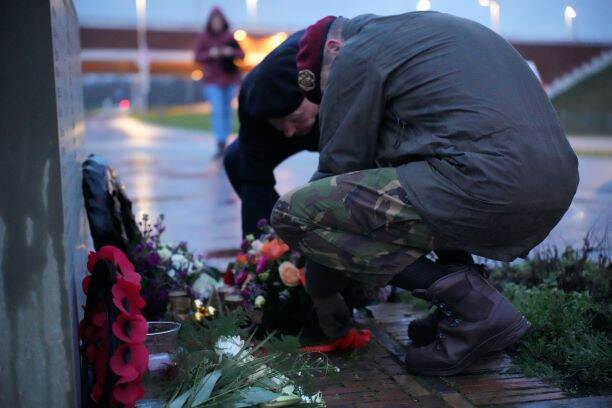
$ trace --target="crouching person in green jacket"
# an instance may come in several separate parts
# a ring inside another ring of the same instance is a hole
[[[435,12],[418,12],[386,17],[367,15],[350,19],[326,17],[309,28],[302,37],[297,58],[298,82],[307,99],[320,104],[320,156],[318,169],[310,183],[281,197],[272,212],[271,223],[281,237],[307,257],[306,289],[313,298],[323,330],[330,338],[340,338],[352,329],[340,293],[348,276],[374,286],[393,283],[438,306],[421,324],[429,328],[406,353],[407,369],[425,375],[453,375],[463,370],[483,354],[504,349],[519,340],[530,324],[503,295],[487,282],[483,267],[470,262],[471,254],[507,262],[523,256],[544,239],[568,209],[578,184],[577,161],[545,92],[523,58],[503,38],[475,22]],[[432,262],[425,256],[432,250],[469,254],[449,264]]]

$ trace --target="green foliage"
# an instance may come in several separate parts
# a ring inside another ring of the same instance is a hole
[[[609,322],[611,313],[601,305],[597,304],[587,292],[568,292],[543,284],[534,288],[530,288],[512,283],[504,285],[504,294],[516,305],[532,324],[533,328],[526,336],[516,350],[517,357],[515,360],[528,374],[540,376],[556,382],[569,392],[602,392],[612,386],[612,343],[608,333],[599,330],[594,323],[596,316],[604,316]]]
[[[205,350],[213,350],[218,339],[223,336],[236,336],[245,337],[247,333],[243,328],[248,321],[248,315],[243,309],[236,309],[222,315],[217,315],[214,319],[206,320],[200,325],[189,320],[181,323],[181,329],[179,333],[179,343],[181,347],[190,352]]]
[[[612,309],[609,303],[611,296],[610,278],[612,271],[611,261],[600,248],[592,246],[587,236],[581,249],[566,248],[562,253],[553,248],[537,253],[524,262],[500,267],[493,269],[491,279],[530,321],[533,327],[513,352],[515,361],[526,374],[541,377],[557,383],[566,391],[579,394],[594,393],[609,393],[612,389]]]
[[[236,310],[207,321],[202,325],[189,321],[183,322],[179,336],[179,343],[182,351],[177,358],[178,373],[171,385],[171,395],[166,406],[173,408],[186,407],[244,407],[261,405],[268,406],[320,406],[323,400],[308,402],[301,397],[314,394],[313,381],[316,377],[334,372],[334,367],[329,365],[326,358],[322,355],[301,353],[298,351],[299,343],[295,337],[276,337],[272,334],[257,344],[252,343],[252,337],[245,340],[245,332],[242,328],[247,320],[247,314],[241,310]],[[218,350],[220,338],[230,342],[238,341],[241,345],[235,346],[233,352],[223,354]]]
[[[548,248],[537,252],[524,262],[509,264],[504,264],[492,270],[491,281],[500,285],[507,282],[517,283],[529,287],[533,287],[547,283],[556,283],[557,287],[565,291],[588,291],[598,303],[612,298],[612,288],[611,284],[612,264],[604,249],[606,245],[605,241],[595,245],[591,242],[590,236],[586,236],[580,249],[568,247],[561,253],[557,248]]]

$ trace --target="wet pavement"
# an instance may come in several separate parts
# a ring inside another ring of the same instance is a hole
[[[201,132],[153,126],[125,116],[115,117],[98,117],[87,119],[86,153],[95,153],[105,157],[118,173],[134,203],[135,212],[139,218],[144,212],[153,216],[165,214],[167,228],[164,240],[174,242],[187,241],[190,247],[198,252],[209,252],[234,248],[240,243],[240,211],[239,200],[233,191],[225,174],[221,161],[212,159],[216,144],[211,136]],[[602,237],[612,223],[612,156],[580,156],[580,172],[581,180],[578,192],[570,209],[556,228],[542,245],[577,245],[590,230],[597,237]],[[276,170],[277,188],[280,194],[307,182],[316,166],[318,154],[303,152],[290,158]]]

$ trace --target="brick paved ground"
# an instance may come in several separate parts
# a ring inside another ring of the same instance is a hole
[[[375,320],[363,321],[373,329],[374,341],[367,349],[349,356],[332,356],[332,362],[342,369],[338,375],[320,381],[320,385],[329,407],[423,407],[427,408],[450,407],[456,408],[493,406],[498,407],[520,407],[543,408],[578,407],[584,408],[612,406],[612,397],[570,398],[559,389],[536,378],[527,378],[513,365],[509,356],[502,353],[483,357],[461,375],[450,377],[421,377],[408,374],[402,364],[404,351],[409,342],[406,332],[407,323],[420,314],[406,304],[382,304],[370,308]]]

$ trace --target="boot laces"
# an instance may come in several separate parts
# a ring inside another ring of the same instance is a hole
[[[441,313],[445,316],[444,320],[449,319],[449,326],[454,328],[458,326],[462,321],[459,316],[456,315],[451,308],[449,308],[447,304],[443,302],[441,302],[434,298],[432,298],[430,303],[430,307],[436,306]],[[436,330],[435,349],[439,351],[443,346],[443,341],[447,336],[439,328]]]

